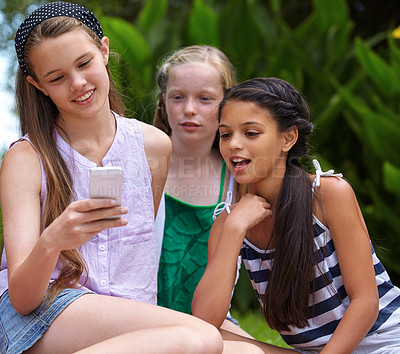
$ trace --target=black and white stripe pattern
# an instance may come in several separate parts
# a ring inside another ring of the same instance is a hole
[[[290,332],[282,332],[281,335],[287,344],[300,349],[308,349],[326,344],[335,330],[350,302],[344,286],[334,244],[329,231],[315,216],[313,220],[315,234],[314,240],[315,254],[318,264],[316,268],[315,291],[310,293],[309,304],[309,326],[301,329],[292,327]],[[379,314],[377,320],[369,332],[370,333],[396,326],[400,323],[400,289],[392,284],[386,271],[371,245],[376,279],[379,295]],[[274,250],[263,251],[257,248],[245,239],[241,251],[243,261],[251,280],[252,285],[261,304],[268,283],[269,275],[272,266],[274,255]]]

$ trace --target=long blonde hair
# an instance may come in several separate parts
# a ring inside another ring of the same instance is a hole
[[[51,99],[28,82],[26,74],[25,75],[19,67],[16,82],[16,102],[20,120],[20,127],[22,135],[28,134],[30,140],[40,156],[46,173],[47,197],[43,213],[42,226],[42,231],[47,227],[61,214],[74,198],[71,175],[64,161],[57,148],[55,137],[56,119],[59,113],[58,109]],[[35,80],[37,80],[29,57],[32,50],[46,38],[55,38],[67,32],[78,29],[86,32],[100,50],[102,44],[98,36],[90,29],[80,21],[71,17],[60,16],[47,19],[33,28],[25,44],[24,57],[28,71]],[[87,276],[87,267],[79,249],[63,250],[59,257],[62,267],[59,277],[52,284],[47,296],[51,300],[64,288],[77,286],[82,276]],[[109,101],[111,109],[119,114],[124,115],[125,107],[117,92],[107,65],[110,85],[109,94]]]

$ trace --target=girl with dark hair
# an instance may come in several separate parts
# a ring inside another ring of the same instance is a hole
[[[394,286],[372,247],[367,229],[351,186],[334,171],[323,172],[315,159],[316,175],[309,175],[301,165],[298,159],[307,154],[307,137],[313,129],[307,105],[296,89],[287,82],[274,78],[256,78],[244,82],[228,90],[220,106],[219,115],[220,151],[236,181],[247,185],[249,193],[219,216],[213,225],[209,241],[209,259],[205,273],[196,290],[192,304],[193,314],[219,327],[229,305],[236,272],[236,257],[240,253],[263,310],[265,318],[270,327],[279,331],[283,339],[296,350],[307,353],[394,353],[400,351],[400,289]],[[253,341],[223,331],[223,337],[255,343],[266,352],[284,351],[264,343]]]
[[[192,316],[156,306],[157,262],[154,229],[154,220],[167,175],[171,146],[168,136],[158,129],[133,119],[122,118],[123,107],[108,70],[109,42],[93,14],[83,6],[62,2],[45,4],[33,12],[18,29],[15,42],[20,67],[17,79],[17,103],[23,137],[10,148],[3,160],[0,177],[0,193],[5,247],[0,274],[0,353],[70,353],[78,351],[102,353],[123,352],[152,353],[205,352],[220,353],[223,347],[221,336],[214,327]],[[110,199],[89,199],[89,175],[91,168],[98,166],[118,166],[123,167],[122,207]]]

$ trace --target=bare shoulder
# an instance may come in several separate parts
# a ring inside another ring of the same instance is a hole
[[[4,156],[1,166],[1,186],[10,184],[16,187],[19,186],[26,188],[30,187],[34,189],[40,189],[41,183],[41,169],[39,157],[36,151],[28,141],[22,140],[11,147]]]
[[[349,197],[354,198],[354,192],[352,187],[348,181],[343,178],[337,177],[321,177],[319,189],[322,199],[339,200],[344,198],[344,199]]]
[[[363,220],[356,196],[349,182],[342,178],[336,177],[322,177],[319,189],[320,200],[329,228],[339,225],[345,225],[347,221]]]
[[[40,167],[40,161],[37,153],[33,147],[29,142],[25,140],[21,140],[15,144],[8,150],[3,159],[2,164],[2,168],[1,170],[5,169],[9,169],[11,167],[16,166],[19,170],[25,169],[29,169],[37,165]]]
[[[140,126],[142,130],[144,144],[146,152],[152,156],[169,156],[172,150],[172,145],[170,139],[167,134],[155,127],[149,124],[139,121]]]

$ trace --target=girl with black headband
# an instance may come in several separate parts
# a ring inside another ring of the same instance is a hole
[[[0,275],[0,353],[19,353],[25,351],[55,353],[70,353],[80,350],[99,353],[124,352],[150,353],[163,352],[175,353],[182,352],[217,353],[222,351],[223,343],[220,335],[214,327],[194,317],[156,306],[156,272],[157,266],[153,223],[167,174],[171,146],[167,135],[154,127],[132,119],[122,118],[124,110],[108,70],[109,45],[96,18],[84,7],[70,3],[56,2],[41,6],[27,18],[17,31],[15,43],[19,64],[16,91],[22,138],[11,147],[3,160],[0,179],[0,192],[5,244]],[[94,166],[116,166],[123,167],[123,190],[121,207],[110,199],[89,199],[89,171]]]

